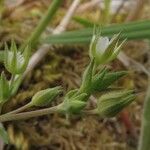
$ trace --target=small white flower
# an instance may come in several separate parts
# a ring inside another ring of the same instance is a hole
[[[119,45],[120,33],[116,35],[115,34],[109,42],[109,37],[101,37],[98,32],[97,34],[94,34],[91,41],[90,48],[90,56],[91,58],[95,58],[95,60],[97,64],[102,64],[107,63],[111,61],[116,58],[120,51],[122,46],[125,41],[125,40],[120,44]]]
[[[96,45],[96,52],[102,54],[104,53],[109,44],[109,40],[108,37],[100,37],[99,36],[98,41]]]

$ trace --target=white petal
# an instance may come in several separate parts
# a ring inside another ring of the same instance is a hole
[[[105,51],[108,46],[109,42],[109,39],[106,37],[100,37],[98,40],[96,47],[96,51],[102,53]]]

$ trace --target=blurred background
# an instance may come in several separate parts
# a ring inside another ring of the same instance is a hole
[[[8,122],[4,124],[10,137],[11,145],[5,145],[1,142],[1,150],[29,150],[27,149],[36,150],[136,150],[139,137],[139,133],[141,125],[141,117],[144,99],[148,84],[148,77],[150,70],[150,25],[146,30],[147,35],[144,30],[141,36],[138,34],[126,42],[118,59],[107,65],[110,70],[127,70],[129,74],[117,82],[114,87],[132,88],[139,93],[135,101],[121,113],[115,117],[110,119],[102,119],[96,116],[77,116],[72,118],[69,123],[64,117],[57,114],[43,116],[41,117],[29,119],[25,121],[20,121]],[[50,48],[48,53],[35,68],[35,69],[28,73],[17,94],[5,107],[4,111],[6,112],[14,109],[27,103],[37,91],[50,87],[58,85],[62,85],[65,91],[78,87],[80,84],[81,76],[82,72],[87,64],[89,59],[88,55],[89,41],[83,43],[77,42],[70,44],[56,43]],[[107,28],[113,24],[119,24],[145,20],[150,21],[150,0],[82,0],[78,5],[66,29],[67,31],[78,30],[78,29],[91,28],[96,24]],[[4,42],[10,43],[13,38],[18,45],[24,42],[33,30],[38,24],[40,19],[46,11],[52,0],[0,0],[0,49],[4,49]],[[54,29],[59,23],[67,12],[73,0],[63,0],[62,4],[51,24],[46,29],[42,36],[43,40],[48,35],[50,35]],[[54,105],[60,102],[62,98],[58,98],[52,105]],[[43,44],[39,42],[38,46],[33,51],[33,53]],[[5,68],[0,63],[0,72]]]

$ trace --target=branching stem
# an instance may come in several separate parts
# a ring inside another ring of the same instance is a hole
[[[31,107],[32,106],[31,103],[29,103],[17,109],[10,112],[6,113],[7,115],[10,114],[16,114],[20,112],[22,112],[27,109]]]

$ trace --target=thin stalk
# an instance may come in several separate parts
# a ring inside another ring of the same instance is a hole
[[[29,119],[29,118],[41,116],[54,113],[59,111],[59,106],[60,105],[48,108],[38,110],[27,112],[20,113],[16,114],[5,114],[0,116],[0,122],[4,122],[16,120],[22,120]]]
[[[144,108],[142,118],[142,122],[141,133],[139,143],[138,150],[149,150],[150,146],[150,79],[149,77],[149,82],[148,87],[147,94],[144,104]]]
[[[23,46],[23,48],[25,44],[26,45],[30,43],[33,48],[37,43],[40,37],[40,36],[47,26],[52,19],[58,9],[59,5],[60,7],[61,0],[53,0],[52,3],[49,8],[47,12],[42,19],[39,24],[35,29],[34,31],[29,38],[28,40],[27,38],[27,40]]]
[[[7,113],[4,115],[12,114],[16,114],[20,112],[22,112],[27,109],[31,107],[33,105],[30,103],[27,104],[17,109]]]

